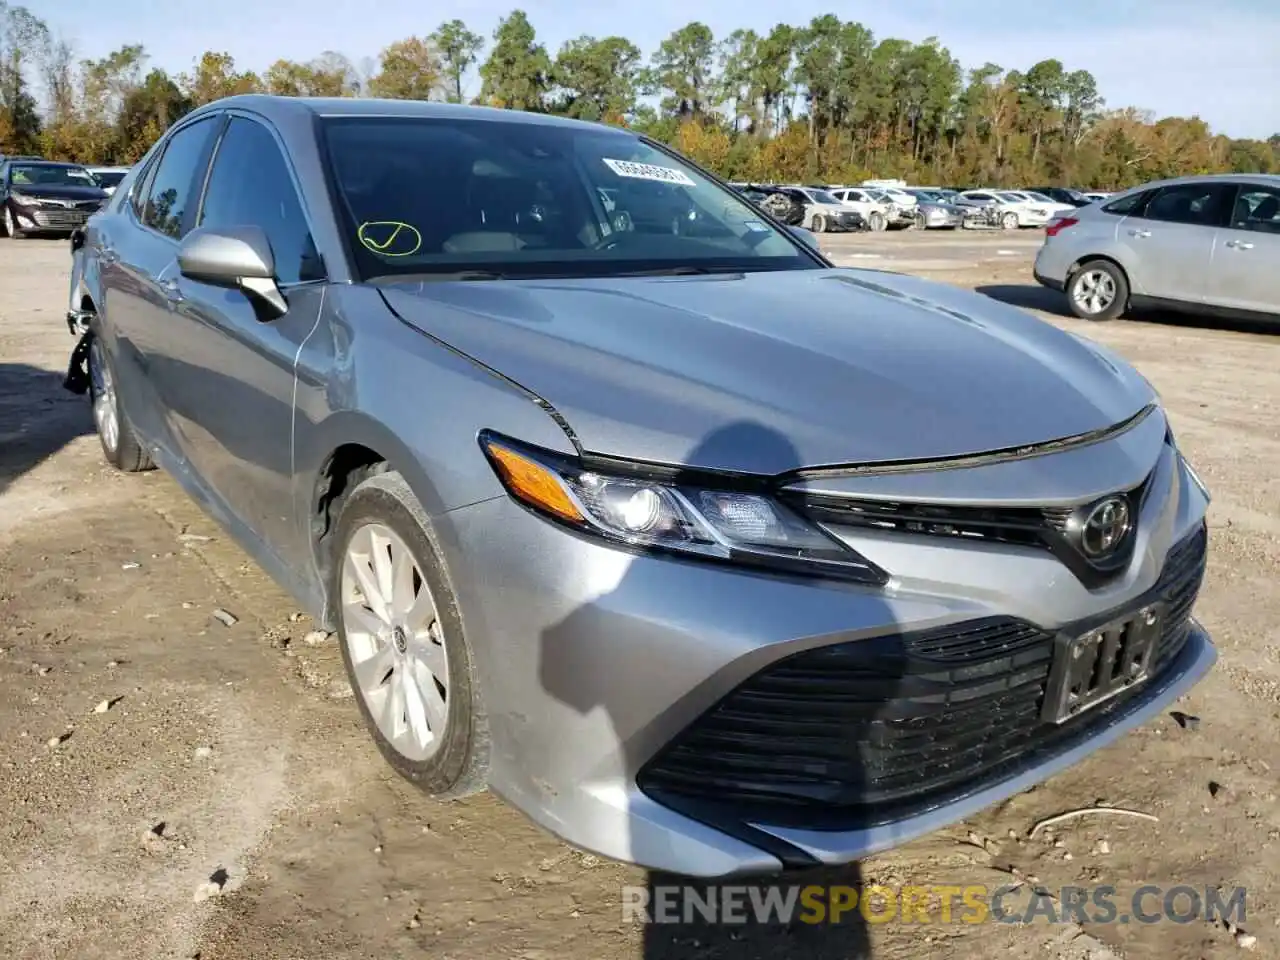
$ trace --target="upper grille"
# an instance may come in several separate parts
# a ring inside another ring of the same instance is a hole
[[[992,618],[909,635],[894,635],[812,649],[774,664],[748,680],[674,739],[639,773],[639,787],[662,801],[732,809],[732,815],[762,823],[819,824],[886,819],[907,808],[927,806],[969,789],[1104,719],[1140,690],[1141,686],[1061,725],[1046,724],[1039,718],[1055,645],[1055,634],[1011,618]],[[1171,662],[1187,640],[1190,613],[1204,572],[1206,533],[1202,527],[1171,550],[1158,583],[1133,609],[1161,598],[1168,609],[1153,668],[1158,673]]]
[[[1000,543],[1047,550],[1052,553],[1088,586],[1093,587],[1118,574],[1123,564],[1117,563],[1105,567],[1088,562],[1066,533],[1075,507],[986,507],[848,498],[817,494],[802,494],[791,492],[782,495],[792,507],[817,523],[972,541]],[[1141,484],[1120,494],[1128,498],[1131,516],[1137,517],[1150,489],[1153,474],[1149,474]],[[1116,559],[1125,560],[1128,554],[1121,552]]]

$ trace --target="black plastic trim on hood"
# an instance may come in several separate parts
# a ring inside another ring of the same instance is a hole
[[[1111,426],[1081,434],[1037,443],[972,454],[962,454],[949,457],[823,466],[793,471],[786,475],[790,483],[808,479],[844,476],[875,476],[978,467],[1060,453],[1069,450],[1105,442],[1128,432],[1136,427],[1158,408],[1158,403],[1152,402],[1127,419]]]

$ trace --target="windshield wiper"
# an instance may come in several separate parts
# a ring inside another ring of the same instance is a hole
[[[737,270],[727,271],[695,266],[686,264],[677,266],[616,273],[605,275],[609,277],[673,276],[692,275],[706,275],[723,272],[741,272]]]

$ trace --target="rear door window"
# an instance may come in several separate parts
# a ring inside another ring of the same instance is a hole
[[[179,130],[170,138],[148,189],[141,217],[143,224],[179,241],[191,228],[195,213],[194,209],[208,161],[212,138],[221,117],[208,117],[197,121]]]

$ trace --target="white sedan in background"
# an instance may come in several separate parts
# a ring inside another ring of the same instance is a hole
[[[867,190],[860,188],[837,188],[829,191],[842,205],[858,212],[868,224],[872,231],[883,231],[894,218],[894,213],[890,205],[879,201]]]
[[[966,190],[957,197],[958,204],[981,207],[990,212],[992,223],[1008,230],[1024,227],[1043,227],[1054,215],[1047,205],[1036,203],[1012,191],[992,190]]]

